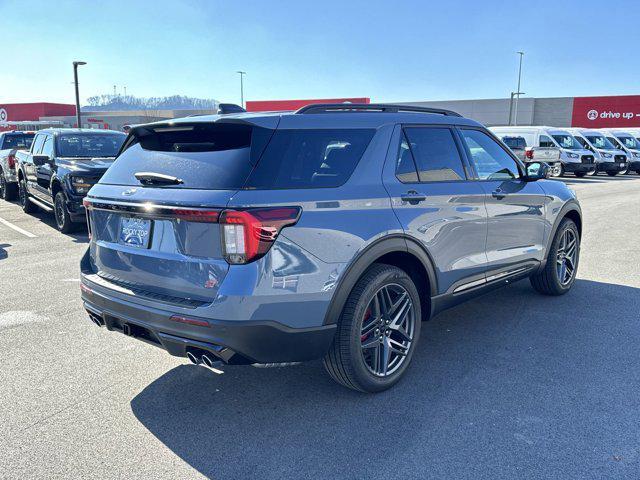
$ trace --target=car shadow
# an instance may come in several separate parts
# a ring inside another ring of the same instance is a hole
[[[6,259],[8,257],[8,253],[6,249],[7,247],[11,247],[11,244],[5,244],[7,243],[3,244],[0,244],[0,260]]]
[[[284,368],[225,367],[222,375],[200,367],[186,364],[172,369],[145,388],[130,402],[133,413],[145,428],[184,461],[208,478],[473,478],[523,478],[523,467],[535,478],[554,478],[557,466],[575,462],[588,472],[592,469],[613,468],[605,452],[615,452],[614,446],[636,439],[633,429],[620,430],[614,426],[634,423],[640,377],[633,375],[623,381],[619,370],[637,366],[638,312],[640,289],[578,279],[572,291],[562,297],[546,297],[536,294],[524,281],[452,309],[423,324],[421,342],[405,379],[390,390],[374,395],[360,394],[337,385],[325,374],[320,361]]]
[[[74,232],[66,234],[64,234],[58,231],[53,214],[48,212],[40,211],[31,214],[36,218],[54,230],[61,235],[65,235],[70,238],[76,243],[89,243],[88,231],[86,225],[87,224],[78,224]]]

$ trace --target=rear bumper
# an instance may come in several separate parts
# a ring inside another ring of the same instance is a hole
[[[3,169],[2,172],[5,178],[5,183],[10,184],[17,183],[18,180],[16,175],[15,170]]]
[[[89,281],[82,275],[82,298],[84,306],[93,322],[113,331],[120,332],[164,349],[173,356],[185,356],[189,350],[206,350],[222,361],[232,364],[297,362],[311,360],[323,357],[331,345],[336,329],[336,324],[307,328],[291,328],[275,321],[227,321],[191,316],[181,311],[170,311],[171,306],[162,304],[161,308],[152,308],[125,301],[109,294],[108,290]],[[206,322],[206,326],[187,324],[170,319],[175,315]]]
[[[575,172],[586,172],[595,171],[596,167],[595,163],[588,164],[586,163],[574,163],[566,162],[568,163],[563,163],[563,167],[566,172],[574,173]]]

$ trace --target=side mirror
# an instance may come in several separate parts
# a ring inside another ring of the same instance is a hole
[[[32,158],[33,162],[35,166],[42,166],[48,163],[49,163],[50,159],[49,156],[45,155],[33,155]]]
[[[530,181],[534,181],[542,179],[548,178],[549,174],[549,167],[547,163],[534,161],[526,164],[526,180]]]

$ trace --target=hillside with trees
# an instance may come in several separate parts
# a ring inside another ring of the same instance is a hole
[[[87,99],[87,105],[82,107],[81,110],[99,111],[138,110],[206,110],[215,109],[219,102],[213,99],[203,99],[185,96],[176,95],[165,97],[137,97],[130,95],[108,95],[104,95],[92,96]]]

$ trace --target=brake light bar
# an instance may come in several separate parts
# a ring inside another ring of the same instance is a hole
[[[120,212],[134,214],[142,217],[175,219],[183,221],[209,223],[220,223],[223,254],[226,261],[231,264],[245,264],[260,258],[268,252],[283,228],[296,224],[302,211],[301,207],[261,207],[241,209],[227,209],[187,208],[183,207],[121,202],[105,203],[85,198],[83,204],[87,211],[87,221],[91,236],[91,218],[88,212],[94,209]]]

